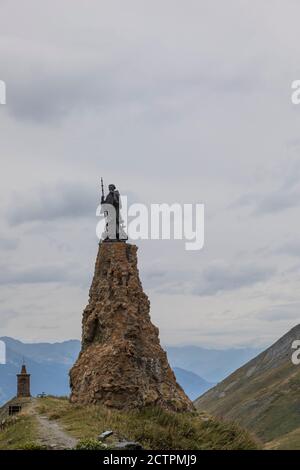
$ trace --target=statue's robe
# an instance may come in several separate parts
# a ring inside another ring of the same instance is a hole
[[[107,232],[111,232],[110,231],[108,226],[114,222],[116,223],[116,239],[120,239],[120,210],[121,206],[120,195],[118,190],[114,190],[113,192],[109,192],[106,198],[102,199],[102,204],[109,204],[115,207],[115,214],[116,220],[114,221],[110,220],[110,216],[108,213],[107,224]]]

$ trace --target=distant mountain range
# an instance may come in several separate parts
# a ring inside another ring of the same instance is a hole
[[[26,343],[7,337],[0,338],[6,343],[7,361],[6,365],[0,365],[0,405],[16,394],[16,374],[19,373],[23,357],[27,365],[28,371],[31,375],[31,389],[33,396],[43,392],[60,396],[69,395],[69,380],[68,373],[70,368],[75,361],[80,351],[80,340],[71,340],[60,343]],[[190,398],[194,399],[212,387],[213,385],[257,353],[257,349],[229,349],[224,351],[207,349],[195,346],[166,347],[170,363],[175,373],[177,380]]]
[[[209,382],[216,383],[223,379],[235,370],[261,352],[263,348],[241,348],[239,349],[231,348],[223,350],[212,349],[208,349],[197,346],[183,346],[179,347],[166,347],[169,361],[172,367],[179,367],[190,371],[204,378]]]
[[[190,398],[195,400],[196,407],[213,415],[235,421],[258,436],[264,443],[266,448],[283,449],[300,449],[300,365],[294,365],[291,360],[293,340],[300,340],[300,326],[299,324],[270,347],[259,354],[257,349],[238,349],[216,350],[193,346],[171,347],[167,348],[168,357],[178,381]],[[60,396],[69,394],[69,369],[76,359],[80,350],[80,343],[77,339],[58,343],[39,343],[29,344],[3,336],[7,351],[7,363],[0,366],[0,405],[16,394],[16,375],[20,370],[23,358],[31,375],[31,387],[33,396],[42,393]]]
[[[236,421],[247,429],[255,433],[265,444],[268,449],[300,449],[300,365],[294,365],[291,359],[293,351],[292,344],[294,340],[300,340],[300,325],[297,325],[270,347],[228,377],[195,401],[196,407],[201,410],[206,411],[216,416]]]
[[[80,342],[76,340],[72,340],[61,343],[48,344],[48,343],[25,344],[20,341],[6,337],[2,337],[1,340],[5,342],[6,346],[6,364],[0,364],[0,403],[1,405],[16,394],[16,374],[19,373],[23,359],[25,360],[28,371],[31,375],[31,392],[34,395],[44,392],[48,394],[59,395],[67,395],[69,392],[69,386],[68,371],[73,363],[78,354],[80,347]]]
[[[208,382],[202,378],[198,375],[192,372],[178,367],[174,367],[173,370],[175,374],[177,381],[182,387],[187,395],[192,400],[196,399],[199,395],[204,393],[208,390],[214,386],[214,384]]]

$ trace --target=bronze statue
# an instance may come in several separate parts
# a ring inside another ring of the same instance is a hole
[[[103,180],[101,177],[101,188],[102,190],[101,203],[106,220],[106,229],[103,235],[103,241],[123,241],[128,239],[123,226],[123,221],[120,213],[121,205],[121,200],[119,192],[114,184],[109,184],[108,188],[109,192],[105,198],[104,192]]]

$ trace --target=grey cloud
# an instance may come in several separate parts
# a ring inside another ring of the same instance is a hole
[[[0,285],[17,284],[47,283],[65,282],[71,279],[69,274],[68,276],[68,270],[66,267],[58,266],[38,266],[29,268],[17,269],[19,268],[14,269],[2,267],[0,274]]]
[[[105,74],[102,70],[90,71],[90,76],[82,74],[82,71],[70,69],[67,75],[60,75],[60,69],[56,70],[56,74],[51,71],[44,77],[39,77],[38,66],[36,66],[36,72],[26,80],[22,80],[18,82],[10,79],[9,86],[9,96],[8,109],[17,119],[29,119],[39,124],[52,122],[57,124],[61,118],[75,111],[81,113],[89,109],[107,105],[108,96],[113,96],[113,90],[109,90],[109,86],[105,86],[105,82],[109,83],[109,79],[105,79]],[[96,81],[95,77],[102,77]]]
[[[298,301],[293,303],[276,305],[268,308],[259,312],[256,317],[263,320],[272,321],[291,320],[300,321],[300,304]]]
[[[14,238],[12,238],[0,237],[0,249],[5,251],[8,250],[12,250],[16,249],[19,244],[19,240]]]
[[[258,192],[250,192],[243,195],[238,198],[229,205],[228,204],[228,209],[236,209],[245,207],[249,207],[252,215],[257,215],[276,214],[299,205],[300,195],[300,188],[296,187],[296,184],[300,182],[293,179],[288,176],[279,187],[268,193]]]
[[[7,38],[0,52],[2,68],[5,72],[8,85],[8,99],[7,110],[16,118],[22,120],[28,119],[38,124],[57,124],[61,118],[76,112],[76,114],[93,111],[103,111],[129,104],[137,105],[144,109],[161,107],[160,99],[172,98],[176,101],[180,95],[188,95],[191,99],[196,93],[205,96],[209,92],[220,95],[248,95],[254,91],[261,90],[264,85],[256,66],[249,57],[249,66],[245,69],[229,69],[225,59],[219,57],[214,59],[222,78],[207,66],[207,54],[198,53],[196,65],[188,58],[187,49],[191,54],[191,47],[198,49],[196,44],[175,43],[158,47],[154,61],[153,55],[153,46],[142,33],[141,42],[137,41],[110,44],[104,54],[92,48],[74,50],[63,43],[59,47],[45,43],[41,46],[32,41],[15,37]],[[182,66],[178,67],[176,46],[180,47]],[[170,117],[174,112],[173,103],[170,107]],[[89,40],[93,41],[93,33],[89,32]]]
[[[251,206],[255,200],[256,196],[257,198],[257,195],[258,194],[254,193],[249,192],[251,193],[247,193],[240,196],[235,200],[227,206],[227,209],[235,209],[237,208]]]
[[[300,70],[295,61],[299,31],[299,4],[293,1],[272,10],[266,2],[251,1],[251,11],[235,0],[224,2],[213,0],[184,2],[169,0],[160,3],[132,0],[132,9],[121,0],[114,2],[89,2],[89,6],[77,0],[70,2],[63,0],[18,2],[11,0],[1,3],[0,29],[1,33],[0,51],[1,77],[7,84],[7,105],[1,108],[1,151],[3,166],[1,186],[1,212],[7,208],[7,201],[16,187],[20,192],[9,207],[8,218],[13,236],[23,235],[18,250],[0,254],[11,268],[3,282],[17,282],[46,280],[43,286],[21,285],[22,296],[11,295],[11,286],[0,289],[9,296],[7,305],[12,308],[29,296],[37,306],[31,321],[38,323],[40,309],[47,311],[43,324],[51,322],[52,314],[48,301],[56,303],[61,295],[61,311],[78,311],[77,293],[80,276],[91,276],[97,244],[94,235],[94,220],[78,219],[90,213],[93,218],[99,196],[94,181],[100,166],[113,179],[116,175],[150,201],[204,201],[206,206],[207,244],[199,256],[166,248],[170,243],[145,244],[139,252],[140,270],[144,269],[146,259],[157,259],[157,271],[144,276],[146,285],[160,292],[181,294],[180,310],[188,312],[177,326],[178,340],[190,342],[190,334],[182,334],[181,326],[189,326],[191,307],[202,313],[194,323],[202,332],[222,330],[227,292],[233,292],[235,314],[253,309],[261,310],[272,291],[279,296],[271,302],[284,302],[287,294],[278,288],[280,280],[268,266],[275,257],[273,252],[260,252],[261,247],[284,244],[288,230],[296,232],[297,219],[285,209],[296,206],[299,199],[299,170],[290,164],[292,151],[297,152],[298,141],[292,138],[299,134],[299,108],[290,104],[290,82]],[[259,338],[261,322],[250,330],[254,314],[245,323],[245,335],[239,328],[238,321],[232,324],[233,342]],[[290,256],[280,256],[280,271],[284,273],[288,291],[297,291],[298,276],[290,280],[287,270],[292,261]],[[171,295],[163,313],[167,325],[171,325],[178,299]],[[26,261],[44,259],[47,248],[47,262],[53,263],[52,270],[28,267]],[[225,204],[245,193],[247,186],[252,193],[240,198],[232,214],[220,213]],[[161,322],[164,296],[154,295],[153,312]],[[27,314],[21,315],[18,334],[31,337]],[[69,190],[52,184],[65,178],[84,182]],[[60,263],[67,264],[71,259],[77,263],[76,269],[62,268]],[[226,265],[211,264],[212,259],[226,257]],[[269,280],[267,292],[255,283]],[[59,289],[45,283],[61,279]],[[261,297],[253,298],[255,291],[262,291]],[[57,324],[67,323],[63,314]],[[64,253],[57,245],[70,247]],[[70,315],[70,329],[76,323]],[[44,188],[34,189],[42,180]],[[210,312],[214,312],[216,321],[211,321]],[[68,294],[73,282],[73,296]],[[245,267],[245,258],[252,261]]]
[[[158,293],[167,294],[180,294],[189,293],[193,284],[194,280],[199,277],[200,273],[193,269],[189,270],[169,268],[165,265],[159,268],[149,268],[142,272],[142,277],[143,285],[146,290],[149,289],[153,290]]]
[[[271,213],[276,213],[298,206],[299,202],[298,203],[300,194],[299,191],[295,192],[288,191],[288,190],[281,189],[263,197],[257,200],[257,204],[253,212],[260,215]]]
[[[236,290],[244,287],[248,287],[260,282],[268,281],[275,272],[275,268],[266,266],[262,267],[254,264],[246,264],[232,265],[221,263],[214,263],[203,270],[203,283],[194,288],[194,293],[200,295],[213,295],[219,292]]]
[[[175,98],[183,92],[187,93],[191,96],[195,93],[212,92],[220,94],[241,94],[249,93],[257,88],[254,78],[234,76],[223,80],[221,84],[214,76],[200,76],[198,80],[193,77],[183,76],[179,78],[173,77],[171,70],[169,75],[161,77],[152,83],[147,76],[133,77],[129,81],[121,70],[121,65],[112,67],[100,65],[85,70],[79,61],[78,66],[74,69],[70,66],[69,70],[62,74],[60,68],[53,70],[51,65],[48,73],[41,78],[39,72],[40,64],[33,64],[34,71],[32,76],[16,81],[12,77],[9,81],[9,100],[7,108],[17,119],[28,119],[39,124],[58,123],[61,118],[73,113],[82,113],[93,110],[106,113],[111,109],[123,106],[136,105],[149,114],[150,109],[155,110],[160,99],[166,99]],[[171,103],[168,115],[173,118],[174,109]],[[156,119],[162,110],[154,112]],[[164,106],[164,114],[168,110]]]
[[[5,326],[10,322],[10,320],[17,318],[17,317],[21,315],[16,310],[9,308],[4,307],[6,306],[0,306],[0,337],[1,335],[1,329]]]
[[[100,201],[100,182],[93,179],[89,185],[84,183],[74,182],[59,183],[53,186],[49,185],[31,190],[29,194],[15,194],[14,198],[11,202],[7,211],[7,220],[12,225],[18,225],[29,222],[44,222],[51,221],[62,218],[68,220],[82,218],[96,217],[96,210]],[[131,191],[122,190],[121,196],[126,196],[128,205],[135,203],[140,201],[138,195]],[[107,186],[104,191],[107,192]]]
[[[30,120],[37,124],[53,122],[57,124],[62,117],[75,111],[82,112],[89,107],[95,108],[105,105],[109,98],[114,96],[114,82],[115,68],[108,60],[104,62],[96,53],[89,50],[81,51],[73,49],[62,44],[60,46],[48,43],[41,45],[28,39],[15,37],[6,37],[0,49],[2,68],[7,84],[7,111],[17,118]]]
[[[11,225],[19,225],[27,222],[44,221],[49,221],[61,218],[65,218],[70,219],[95,215],[97,204],[99,200],[99,195],[96,189],[80,183],[61,183],[54,186],[49,186],[32,191],[28,194],[20,195],[16,195],[7,212],[7,216],[8,220]]]
[[[285,182],[280,188],[268,193],[256,192],[250,192],[243,195],[238,198],[229,205],[228,204],[228,209],[236,209],[249,207],[251,215],[258,215],[275,214],[291,208],[299,206],[300,194],[300,189],[288,188]]]
[[[268,182],[267,189],[252,191],[243,194],[226,207],[229,209],[236,209],[248,207],[253,215],[258,215],[262,216],[268,214],[276,214],[299,205],[300,195],[300,160],[297,152],[296,157],[292,156],[286,161],[278,165],[267,173],[266,178]],[[273,187],[273,189],[270,189],[270,182]]]
[[[300,255],[300,241],[298,240],[289,240],[277,248],[272,251],[275,253],[279,253],[288,255],[292,257],[299,257]]]
[[[252,286],[260,282],[264,282],[270,279],[276,272],[275,268],[271,266],[260,266],[253,264],[229,264],[222,262],[214,262],[200,272],[193,270],[189,271],[159,270],[145,273],[145,286],[158,292],[173,294],[183,293],[204,296],[211,296],[221,292],[231,291]]]

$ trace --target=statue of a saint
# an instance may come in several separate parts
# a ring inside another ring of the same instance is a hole
[[[104,197],[103,182],[101,178],[102,193],[101,200],[102,210],[104,213],[106,220],[106,229],[102,236],[103,241],[114,241],[118,240],[123,241],[128,239],[127,235],[124,230],[122,217],[121,216],[120,211],[122,207],[121,202],[120,194],[115,185],[110,183],[108,187],[109,191],[108,196]]]

